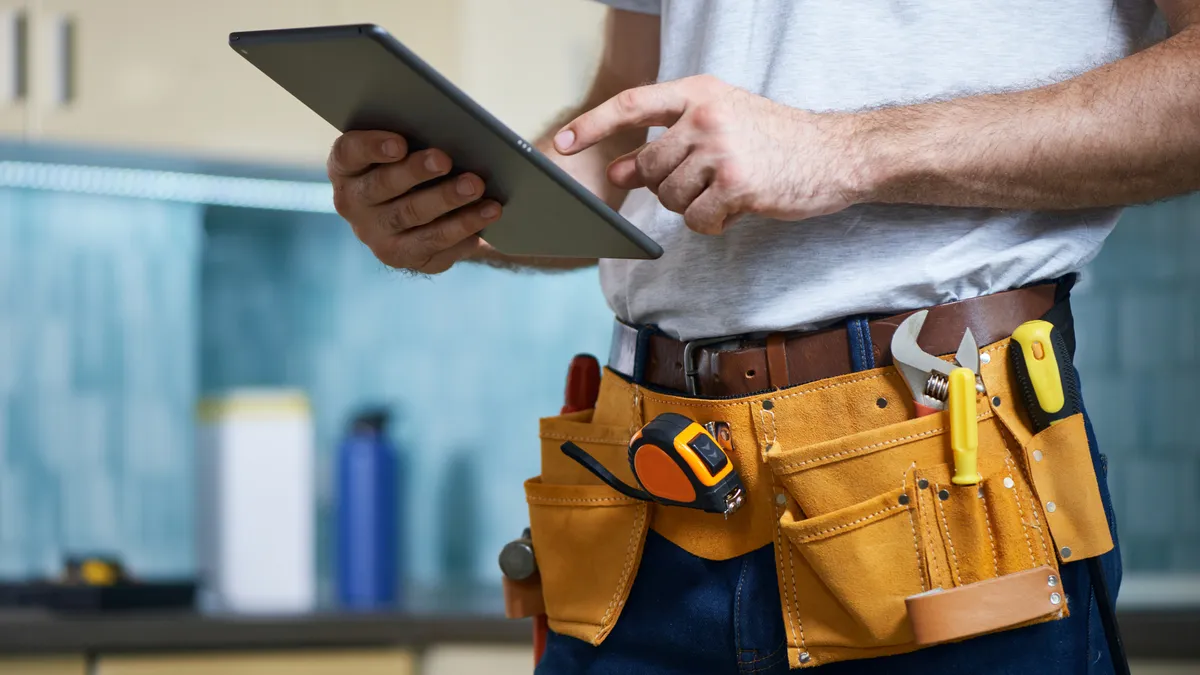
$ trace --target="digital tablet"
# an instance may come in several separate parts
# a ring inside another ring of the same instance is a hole
[[[434,70],[383,29],[371,24],[231,33],[229,41],[232,48],[338,130],[385,130],[405,135],[411,150],[434,147],[444,150],[454,162],[453,174],[471,171],[483,177],[487,196],[505,205],[503,216],[483,232],[483,239],[504,254],[596,258],[658,258],[662,248]]]

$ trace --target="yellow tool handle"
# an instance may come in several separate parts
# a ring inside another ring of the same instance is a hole
[[[974,485],[983,479],[978,471],[978,424],[976,404],[976,374],[968,368],[956,368],[949,375],[948,407],[950,420],[950,438],[954,461],[954,475],[951,482],[956,485]]]
[[[1052,334],[1054,327],[1051,323],[1043,320],[1025,322],[1014,331],[1012,339],[1019,345],[1028,376],[1028,380],[1033,389],[1039,409],[1046,413],[1052,415],[1063,409],[1065,398],[1061,374]]]

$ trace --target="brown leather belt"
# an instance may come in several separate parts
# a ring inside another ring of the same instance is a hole
[[[708,397],[743,396],[772,389],[792,386],[854,372],[849,330],[845,325],[813,332],[772,334],[763,339],[724,338],[683,342],[655,332],[642,341],[641,354],[637,353],[638,330],[618,321],[608,367],[632,379],[637,359],[645,359],[644,371],[638,381],[654,387]],[[954,354],[966,328],[970,328],[980,346],[1006,338],[1023,322],[1041,317],[1054,306],[1057,286],[1048,283],[931,307],[920,337],[920,345],[928,354]],[[892,364],[889,345],[897,326],[914,311],[869,321],[868,325],[876,368]],[[684,370],[689,361],[693,376],[689,378]]]

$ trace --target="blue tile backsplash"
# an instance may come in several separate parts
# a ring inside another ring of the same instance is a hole
[[[202,208],[194,206],[91,196],[0,190],[0,578],[57,572],[66,552],[118,552],[140,575],[159,576],[189,572],[193,566],[191,487],[192,412],[197,383],[196,350]]]
[[[362,405],[386,404],[399,412],[394,435],[407,454],[405,550],[410,553],[409,576],[418,583],[471,580],[495,583],[495,553],[528,521],[520,483],[538,470],[536,417],[558,412],[568,361],[577,352],[606,353],[610,320],[593,271],[552,275],[512,274],[468,265],[433,279],[409,276],[381,266],[336,216],[20,190],[0,189],[0,579],[54,572],[66,552],[118,552],[138,575],[159,577],[193,573],[192,410],[198,396],[246,386],[302,387],[312,399],[318,444],[318,558],[325,595],[330,574],[330,466],[332,451],[351,413]],[[1128,563],[1132,570],[1200,570],[1200,444],[1187,425],[1189,394],[1200,375],[1200,199],[1191,198],[1130,210],[1078,289],[1079,365],[1090,410],[1106,455]]]

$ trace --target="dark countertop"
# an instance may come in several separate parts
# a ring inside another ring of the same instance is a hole
[[[0,614],[0,656],[23,654],[230,650],[261,649],[400,647],[419,648],[434,644],[460,643],[531,644],[531,622],[511,621],[496,616],[424,616],[395,613],[365,614],[360,615],[336,613],[272,617],[214,616],[177,612],[98,615],[73,617],[25,610]]]
[[[148,613],[70,617],[35,611],[0,613],[0,656],[57,653],[97,653],[271,649],[405,647],[419,649],[438,643],[485,643],[519,645],[530,644],[531,626],[529,621],[510,621],[496,615],[426,615],[397,613],[363,614],[321,613],[290,617],[207,616],[189,613]],[[1122,612],[1119,620],[1129,656],[1138,659],[1200,659],[1200,609]]]

